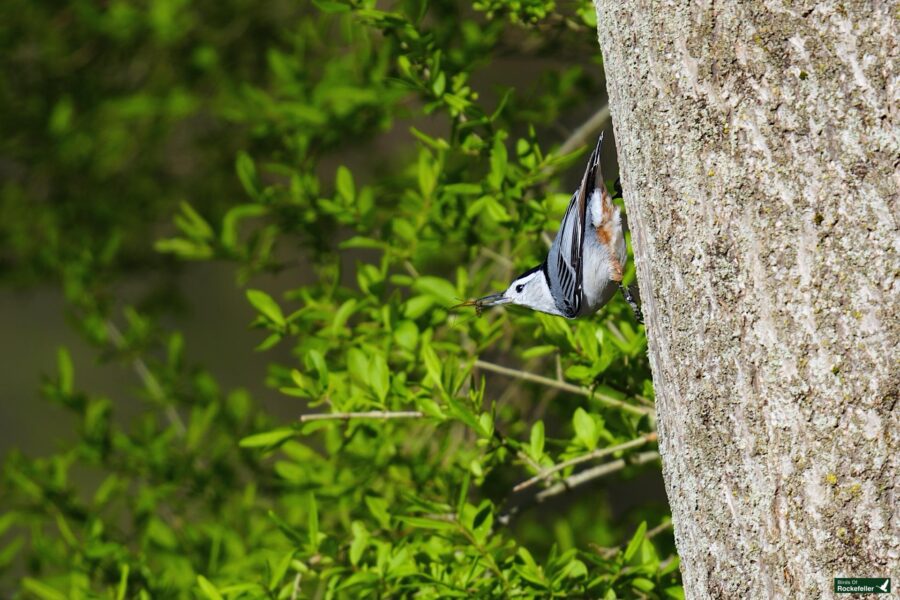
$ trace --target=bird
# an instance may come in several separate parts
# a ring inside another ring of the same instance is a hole
[[[570,319],[592,315],[611,300],[617,290],[621,290],[640,323],[643,319],[633,290],[622,285],[623,274],[627,259],[627,255],[622,215],[606,188],[601,171],[600,160],[603,137],[602,132],[590,156],[579,186],[572,196],[555,238],[544,261],[515,277],[504,291],[464,302],[456,306],[474,306],[478,315],[486,308],[508,304],[518,305],[537,311]]]

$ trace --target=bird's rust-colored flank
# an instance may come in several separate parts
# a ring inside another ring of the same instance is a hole
[[[609,258],[610,266],[609,278],[613,281],[621,283],[623,276],[623,266],[615,255],[611,253]]]
[[[604,188],[601,192],[602,196],[601,205],[603,223],[595,229],[600,244],[607,248],[609,255],[609,275],[610,279],[617,282],[621,282],[623,277],[623,268],[615,254],[613,246],[613,237],[614,233],[613,220],[613,205],[612,200]]]
[[[596,233],[599,240],[602,245],[606,247],[609,247],[612,241],[613,231],[611,223],[607,222],[596,228]]]

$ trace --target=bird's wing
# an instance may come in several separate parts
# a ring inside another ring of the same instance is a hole
[[[578,314],[582,300],[583,270],[582,260],[585,230],[588,219],[587,213],[588,201],[597,184],[596,179],[603,136],[601,135],[595,148],[591,155],[579,188],[573,195],[548,255],[547,268],[550,287],[558,308],[566,317],[573,318]]]

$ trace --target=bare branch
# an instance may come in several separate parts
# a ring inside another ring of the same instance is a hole
[[[300,423],[325,420],[341,420],[364,419],[386,420],[391,419],[414,418],[424,418],[425,414],[419,411],[370,411],[366,412],[350,412],[328,413],[319,413],[300,415]]]
[[[302,578],[302,573],[298,572],[295,577],[292,590],[291,600],[297,600],[300,591],[300,587]]]
[[[166,394],[158,380],[152,373],[143,359],[139,356],[135,356],[132,360],[132,367],[143,383],[153,400],[162,405],[166,416],[169,421],[175,428],[179,436],[185,436],[186,429],[180,415],[174,407],[166,401]],[[125,339],[121,332],[111,320],[106,320],[106,329],[116,348],[120,350],[125,350]]]
[[[563,143],[555,154],[564,155],[574,151],[580,146],[585,144],[596,134],[603,129],[610,117],[610,110],[608,105],[605,105],[595,113],[584,123],[575,130]]]
[[[518,492],[549,478],[556,473],[569,467],[585,462],[599,459],[613,454],[617,452],[636,448],[657,440],[657,432],[651,432],[636,439],[614,446],[598,449],[583,455],[565,461],[543,470],[533,477],[525,481],[520,483],[513,488],[513,492]]]
[[[499,263],[505,267],[510,268],[514,267],[513,261],[491,249],[483,245],[480,249],[481,253]]]
[[[608,406],[639,415],[650,415],[654,412],[652,408],[642,407],[632,405],[610,396],[590,389],[527,372],[498,365],[477,359],[474,366],[485,370],[558,389],[571,393],[595,399]]]
[[[541,238],[547,247],[549,248],[552,246],[553,240],[546,231],[541,233]]]
[[[619,459],[583,471],[569,477],[545,490],[536,494],[535,499],[539,503],[589,482],[621,470],[630,465],[639,465],[659,459],[659,453],[655,451],[648,451],[635,455],[631,460]]]
[[[515,506],[497,518],[498,525],[508,525],[524,506],[530,506],[543,503],[552,498],[592,481],[619,471],[630,465],[639,465],[654,461],[659,459],[659,453],[655,451],[647,451],[625,459],[620,459],[594,467],[573,475],[538,493],[525,505]]]
[[[408,260],[403,260],[403,266],[410,275],[415,278],[418,278],[420,275],[414,265]]]

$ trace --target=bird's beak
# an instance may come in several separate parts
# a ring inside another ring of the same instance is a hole
[[[470,306],[474,306],[478,315],[485,308],[505,304],[510,302],[510,299],[506,298],[503,293],[498,293],[475,299],[468,300],[452,307],[455,308]]]
[[[481,309],[485,308],[509,303],[511,299],[505,297],[504,293],[496,293],[498,294],[493,294],[474,300],[473,304]]]

